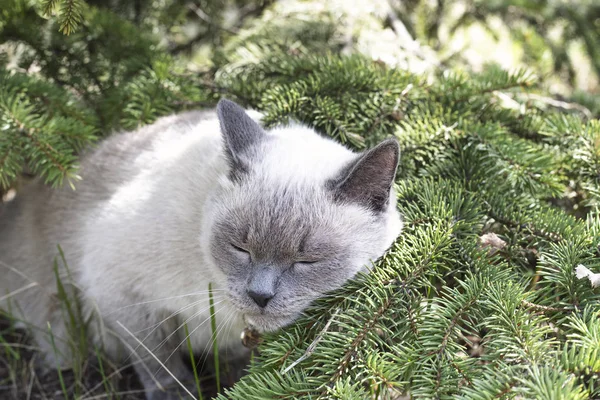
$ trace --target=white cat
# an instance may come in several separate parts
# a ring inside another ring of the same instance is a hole
[[[359,155],[301,125],[289,125],[265,131],[235,103],[221,99],[216,111],[192,112],[164,118],[136,132],[116,134],[82,157],[79,183],[75,191],[68,188],[52,190],[38,182],[23,189],[0,216],[0,261],[3,271],[0,287],[3,293],[18,291],[10,300],[11,313],[42,329],[33,332],[51,364],[68,365],[71,356],[64,340],[68,332],[58,302],[53,266],[58,244],[63,248],[73,285],[77,288],[86,317],[94,314],[101,317],[102,324],[92,323],[90,341],[104,345],[106,351],[116,357],[124,342],[128,350],[137,349],[136,369],[150,400],[178,398],[180,389],[171,389],[174,380],[122,326],[139,338],[179,380],[185,381],[189,373],[177,351],[185,351],[182,323],[187,323],[195,351],[209,352],[211,333],[207,285],[213,285],[220,346],[232,354],[245,355],[238,335],[247,324],[259,331],[273,331],[290,323],[315,299],[340,286],[384,252],[401,232],[402,225],[392,188],[400,150],[395,140],[387,140]],[[59,353],[54,351],[45,332],[50,321]]]

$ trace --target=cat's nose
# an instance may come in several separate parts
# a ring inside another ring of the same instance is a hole
[[[270,299],[274,298],[274,294],[270,292],[259,292],[251,290],[250,291],[249,289],[248,294],[258,306],[262,308],[266,307],[266,306]]]
[[[247,286],[247,292],[249,296],[258,306],[262,308],[266,307],[268,302],[275,296],[278,279],[281,273],[280,269],[270,265],[256,267]]]

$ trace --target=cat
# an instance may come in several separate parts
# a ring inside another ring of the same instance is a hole
[[[221,99],[215,110],[195,111],[165,117],[135,132],[114,134],[82,156],[80,170],[82,179],[75,188],[51,189],[39,182],[24,187],[0,215],[0,265],[4,270],[0,286],[1,294],[13,293],[3,306],[36,328],[32,331],[50,366],[68,367],[72,355],[65,339],[69,333],[61,309],[53,267],[60,244],[69,271],[62,267],[62,276],[77,289],[84,320],[95,314],[102,323],[90,324],[90,342],[103,345],[106,353],[117,358],[121,350],[134,351],[135,368],[149,400],[175,399],[184,393],[175,380],[190,382],[190,373],[178,351],[186,352],[183,323],[188,324],[193,350],[210,353],[211,334],[208,284],[212,284],[219,347],[233,355],[247,356],[238,334],[247,326],[259,332],[273,331],[292,323],[312,301],[339,287],[378,258],[391,246],[403,228],[393,187],[399,156],[399,146],[395,139],[387,139],[368,151],[357,153],[297,122],[267,130],[262,128],[256,113],[251,115],[233,101]],[[48,322],[56,339],[53,346],[46,333]]]

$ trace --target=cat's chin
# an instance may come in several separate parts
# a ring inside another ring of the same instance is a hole
[[[244,314],[244,320],[248,327],[252,328],[261,333],[272,332],[284,327],[292,323],[296,318],[295,316],[273,316],[258,314]]]

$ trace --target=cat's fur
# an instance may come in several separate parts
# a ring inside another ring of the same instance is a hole
[[[70,349],[59,340],[68,335],[57,298],[52,263],[59,243],[64,251],[74,285],[78,288],[85,315],[100,314],[103,324],[92,324],[91,340],[104,344],[107,353],[116,355],[122,341],[138,351],[148,368],[136,367],[150,399],[176,398],[177,393],[160,391],[150,374],[157,371],[156,380],[165,387],[173,381],[120,326],[119,322],[145,342],[177,377],[185,378],[188,373],[179,356],[167,357],[184,341],[183,329],[174,330],[187,320],[193,346],[199,352],[209,350],[210,330],[207,287],[213,283],[218,323],[228,323],[219,333],[219,345],[234,354],[244,354],[238,335],[247,324],[260,331],[273,331],[293,321],[313,300],[338,287],[375,259],[381,256],[399,234],[402,227],[392,186],[399,154],[397,143],[391,139],[360,155],[302,125],[291,125],[265,131],[236,104],[223,99],[215,111],[191,112],[164,118],[134,133],[112,135],[82,159],[80,173],[83,178],[74,191],[67,187],[54,191],[39,183],[25,187],[0,215],[0,295],[20,289],[33,282],[38,284],[10,297],[12,312],[42,330],[33,332],[50,361],[68,365]],[[57,339],[58,360],[44,333],[48,320]],[[197,291],[204,294],[183,296]]]

